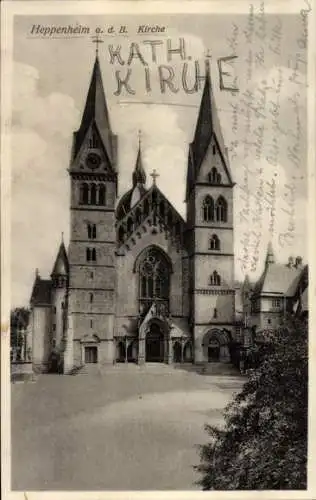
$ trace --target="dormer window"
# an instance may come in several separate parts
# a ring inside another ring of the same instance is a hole
[[[217,146],[213,145],[212,148],[213,155],[217,154],[216,153],[216,147]]]

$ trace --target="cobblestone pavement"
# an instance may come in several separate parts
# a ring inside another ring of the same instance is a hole
[[[11,401],[12,415],[12,489],[17,490],[179,490],[197,489],[195,482],[198,477],[193,469],[193,465],[198,463],[197,445],[208,440],[204,430],[204,423],[222,423],[222,409],[243,384],[241,377],[232,375],[204,375],[181,369],[162,369],[118,369],[72,376],[44,375],[38,377],[35,383],[13,384]]]

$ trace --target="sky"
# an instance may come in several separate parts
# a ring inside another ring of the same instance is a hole
[[[234,181],[235,277],[241,281],[247,273],[253,281],[261,274],[268,242],[272,241],[277,261],[287,262],[289,255],[307,257],[306,211],[307,207],[306,129],[306,58],[303,26],[298,15],[270,15],[255,11],[253,15],[237,15],[107,16],[16,16],[14,22],[13,74],[12,83],[12,158],[11,255],[12,306],[28,305],[36,267],[43,277],[49,277],[63,232],[66,246],[69,240],[69,178],[68,171],[73,133],[79,126],[95,56],[95,44],[91,41],[97,27],[101,29],[103,42],[99,47],[99,57],[112,128],[119,140],[119,197],[131,187],[131,177],[136,158],[138,143],[138,130],[142,130],[142,151],[148,187],[151,183],[150,173],[155,169],[159,172],[158,186],[181,214],[186,215],[184,201],[188,146],[193,137],[202,90],[189,94],[184,91],[181,78],[185,62],[188,66],[189,82],[194,83],[194,61],[198,62],[203,77],[206,53],[211,54],[210,60],[213,91]],[[123,77],[127,69],[128,54],[132,43],[137,43],[150,73],[151,91],[146,93],[144,64],[136,57],[130,63],[130,83],[135,93],[131,96],[123,89],[120,95],[115,95],[117,88],[116,71]],[[64,35],[52,36],[37,33],[34,25],[44,27],[58,26],[89,27],[89,33],[72,37]],[[160,91],[158,66],[172,66],[179,92]],[[217,59],[234,55],[238,57],[222,66],[231,75],[224,77],[224,84],[235,84],[239,92],[221,90]],[[167,61],[167,44],[178,48],[180,39],[184,40],[186,56],[183,61],[179,54],[174,54],[171,61]],[[124,67],[110,62],[109,45],[120,46]],[[165,26],[165,33],[137,34],[138,25]],[[148,39],[163,42],[157,48],[157,61],[153,61]],[[125,25],[129,35],[107,34],[111,25],[115,31]]]

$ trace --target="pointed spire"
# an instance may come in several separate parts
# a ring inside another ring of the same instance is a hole
[[[223,162],[224,167],[226,171],[229,182],[233,184],[232,178],[230,170],[223,137],[217,112],[212,87],[210,71],[210,60],[211,56],[207,52],[205,64],[205,80],[199,112],[193,141],[190,145],[187,180],[187,197],[195,181],[202,163],[204,160],[211,143],[211,141],[215,141],[216,145]],[[195,178],[192,180],[192,175]]]
[[[133,187],[134,187],[138,184],[143,184],[143,186],[146,182],[146,174],[144,168],[143,169],[141,150],[141,131],[139,131],[139,137],[138,152],[136,161],[135,168],[132,175]]]
[[[61,241],[57,256],[55,261],[51,275],[51,276],[62,275],[67,275],[68,273],[69,266],[68,265],[68,259],[66,250],[63,239],[63,232],[62,234],[62,241]]]
[[[267,253],[266,258],[266,260],[265,263],[267,267],[270,264],[274,264],[275,262],[275,258],[273,249],[271,240],[268,245]]]
[[[110,120],[105,95],[103,85],[101,72],[98,54],[96,54],[95,60],[87,96],[84,110],[80,126],[75,135],[74,153],[74,157],[76,156],[88,131],[91,126],[95,126],[102,142],[106,153],[110,162],[113,160],[113,141],[114,137],[111,130]]]

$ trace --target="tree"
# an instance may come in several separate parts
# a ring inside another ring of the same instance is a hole
[[[308,372],[308,325],[298,318],[287,318],[281,326],[261,349],[261,361],[259,366],[252,371],[242,390],[227,407],[224,414],[225,423],[222,429],[207,425],[205,429],[211,438],[210,442],[200,447],[200,465],[196,467],[202,477],[198,482],[203,490],[293,489],[306,489],[307,485]]]
[[[10,341],[11,343],[11,347],[16,349],[17,352],[20,353],[24,340],[22,332],[28,327],[29,321],[30,313],[29,309],[23,307],[19,307],[12,310],[10,314],[10,325],[11,337]]]

